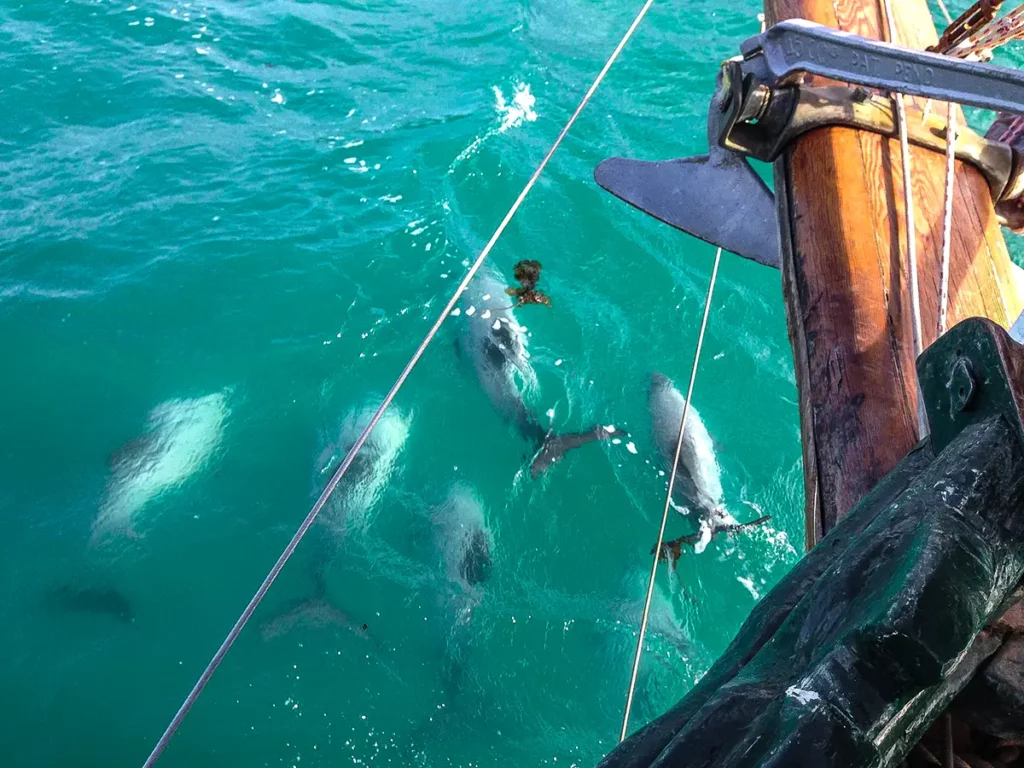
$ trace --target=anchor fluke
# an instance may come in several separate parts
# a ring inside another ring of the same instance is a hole
[[[739,155],[714,147],[715,154],[655,162],[610,157],[595,168],[595,181],[608,192],[650,215],[693,236],[758,263],[778,268],[780,264],[779,236],[774,196],[745,160]]]

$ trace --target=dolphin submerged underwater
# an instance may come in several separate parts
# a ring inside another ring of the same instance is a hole
[[[93,544],[118,534],[136,535],[136,526],[142,513],[151,502],[165,493],[178,488],[208,464],[220,442],[229,412],[226,393],[219,392],[198,398],[169,400],[155,407],[148,415],[145,433],[129,442],[111,456],[111,469],[104,499],[92,527],[91,540]]]
[[[311,575],[315,588],[311,597],[289,601],[282,610],[261,625],[261,635],[265,641],[284,634],[297,627],[305,626],[342,628],[364,638],[369,627],[350,619],[346,613],[332,604],[327,593],[327,571],[349,534],[367,531],[373,510],[398,467],[398,462],[410,432],[412,418],[394,406],[386,411],[352,463],[317,520],[318,537],[314,544]],[[349,414],[343,422],[335,438],[330,440],[317,461],[314,484],[319,494],[368,423],[375,409],[367,408]]]

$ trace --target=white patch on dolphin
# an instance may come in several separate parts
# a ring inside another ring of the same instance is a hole
[[[398,460],[410,433],[412,417],[392,406],[385,412],[353,461],[320,518],[324,524],[339,534],[352,527],[365,528],[369,523],[369,515],[396,470]],[[328,443],[317,464],[318,490],[326,484],[372,417],[376,407],[370,406],[361,411],[350,413],[341,425],[336,439]]]
[[[112,534],[134,534],[139,515],[153,500],[179,487],[208,464],[221,440],[225,422],[229,413],[226,393],[221,392],[193,399],[173,399],[156,406],[148,415],[145,434],[122,447],[112,459],[106,494],[92,528],[93,542]]]

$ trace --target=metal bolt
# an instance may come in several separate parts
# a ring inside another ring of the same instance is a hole
[[[961,412],[968,408],[976,393],[977,388],[975,379],[972,372],[970,361],[964,357],[959,357],[953,366],[948,385],[950,392],[952,413]]]

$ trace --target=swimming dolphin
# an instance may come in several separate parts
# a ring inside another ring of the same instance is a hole
[[[442,588],[443,602],[448,628],[445,640],[442,691],[447,702],[453,702],[461,690],[465,672],[467,647],[471,644],[473,633],[470,624],[474,612],[484,598],[486,584],[492,573],[493,536],[487,524],[484,508],[474,490],[466,485],[456,485],[451,489],[445,502],[434,511],[431,518],[434,531],[435,549],[439,556],[444,584]]]
[[[716,532],[728,526],[734,526],[738,523],[724,507],[721,472],[715,453],[712,439],[697,410],[691,403],[678,462],[676,466],[674,491],[683,496],[699,515],[701,527],[700,537],[694,544],[696,551],[701,552]],[[667,376],[654,372],[651,377],[648,401],[652,419],[652,431],[655,444],[669,466],[674,459],[685,399]]]
[[[319,537],[314,543],[312,570],[314,589],[312,597],[290,601],[279,613],[261,625],[262,638],[267,640],[288,632],[298,626],[341,627],[362,636],[367,630],[367,626],[351,620],[343,611],[331,605],[327,592],[326,572],[348,534],[366,530],[373,508],[396,470],[398,461],[410,432],[411,418],[393,406],[384,414],[350,466],[317,519]],[[371,418],[374,410],[369,408],[348,414],[334,439],[329,440],[316,465],[314,485],[318,494],[330,479]]]
[[[151,501],[164,493],[180,486],[208,463],[220,441],[228,414],[226,393],[216,393],[193,399],[174,399],[158,405],[148,415],[146,433],[126,444],[111,456],[111,468],[106,494],[92,528],[92,543],[116,533],[134,534],[136,521],[140,513]]]
[[[490,577],[492,566],[492,536],[487,526],[483,508],[475,492],[466,486],[457,485],[452,488],[446,501],[432,515],[436,544],[449,586],[460,595],[469,598],[459,611],[460,615],[468,614],[479,601],[482,585]]]
[[[357,455],[320,516],[318,521],[338,535],[353,529],[363,529],[367,526],[369,515],[397,468],[397,463],[409,435],[411,424],[411,417],[393,406],[386,411]],[[317,462],[314,484],[319,490],[326,484],[367,425],[375,409],[369,407],[363,410],[351,412],[344,420],[335,439],[329,439]]]
[[[610,433],[599,425],[582,432],[558,435],[546,431],[526,406],[524,396],[537,388],[536,374],[529,361],[524,330],[517,322],[504,288],[494,276],[485,272],[476,279],[467,292],[463,333],[458,344],[460,355],[470,360],[481,386],[499,413],[516,425],[521,435],[536,448],[537,452],[531,464],[531,475],[536,477],[564,456],[566,452],[581,445],[610,437]]]

